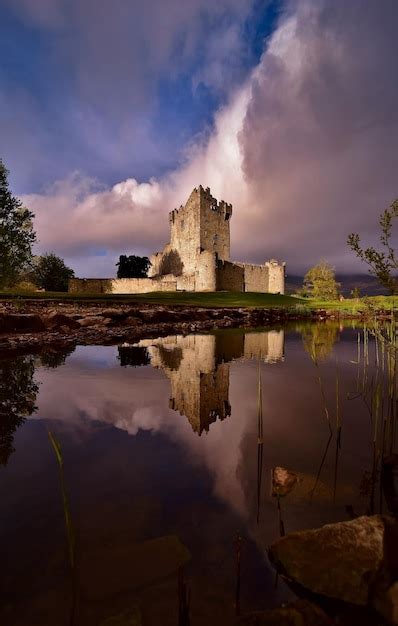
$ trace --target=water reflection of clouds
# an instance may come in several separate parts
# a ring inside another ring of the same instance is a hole
[[[223,362],[224,358],[243,359],[246,351],[249,358],[256,356],[265,360],[283,358],[283,333],[277,330],[271,333],[253,333],[245,344],[243,335],[231,335],[232,341],[225,343],[225,337],[218,338],[213,335],[166,338],[162,340],[144,342],[150,353],[152,366],[137,368],[120,367],[117,348],[113,347],[78,348],[68,359],[65,366],[56,370],[38,370],[41,383],[37,417],[60,420],[70,428],[83,426],[82,421],[92,420],[94,425],[99,422],[112,425],[134,436],[140,430],[160,432],[183,445],[191,462],[204,464],[213,474],[215,492],[242,512],[244,508],[244,496],[235,474],[239,462],[240,444],[252,416],[251,403],[247,403],[247,394],[238,394],[235,413],[221,424],[211,407],[229,404],[229,364]],[[176,349],[181,357],[177,362],[171,358]],[[220,378],[216,373],[221,371],[225,385],[220,389]],[[244,363],[235,363],[232,368],[244,370]],[[174,410],[169,408],[170,398],[174,398]],[[206,433],[200,438],[195,434],[203,429]],[[185,405],[179,404],[185,396]],[[196,417],[199,425],[195,428]],[[209,419],[212,423],[209,432]]]
[[[257,448],[257,360],[248,357],[262,358],[264,422],[264,473],[274,465],[283,465],[307,475],[315,475],[328,435],[328,429],[321,406],[314,367],[298,335],[289,337],[286,362],[282,362],[284,351],[283,334],[255,333],[245,345],[242,337],[230,335],[219,340],[213,336],[168,337],[163,339],[140,342],[140,347],[148,347],[152,366],[121,368],[116,347],[80,348],[68,358],[65,366],[56,370],[39,370],[41,383],[37,415],[42,418],[58,419],[70,428],[81,428],[91,420],[94,428],[98,423],[111,425],[134,436],[141,430],[164,434],[180,446],[191,464],[203,464],[213,476],[215,493],[242,515],[250,517],[255,507]],[[351,413],[343,438],[343,454],[347,449],[342,471],[351,471],[368,457],[367,436],[358,437],[358,420],[355,409],[345,399],[355,373],[348,360],[352,355],[352,345],[338,344],[339,359],[344,370],[341,393],[343,413]],[[333,402],[335,368],[334,360],[330,359],[322,365],[331,406]],[[223,401],[231,404],[231,416],[222,420],[215,418],[213,411],[219,411]],[[323,469],[324,477],[332,482],[333,459],[330,455]],[[225,385],[221,384],[216,372],[221,372]]]

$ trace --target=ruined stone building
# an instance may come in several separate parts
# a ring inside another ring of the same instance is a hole
[[[285,263],[270,260],[261,265],[231,262],[230,257],[230,222],[232,214],[232,205],[222,201],[218,202],[210,193],[210,189],[200,186],[193,190],[186,204],[170,212],[169,216],[170,228],[170,241],[161,252],[154,254],[150,259],[152,264],[147,278],[111,279],[70,279],[69,290],[73,292],[130,293],[144,293],[154,291],[225,291],[275,293],[284,293],[285,273]]]
[[[147,348],[151,365],[162,370],[170,380],[171,390],[169,407],[187,418],[193,430],[200,435],[204,431],[208,431],[212,423],[227,418],[232,414],[229,396],[230,362],[251,359],[260,359],[268,364],[282,360],[284,355],[284,330],[273,330],[268,332],[249,332],[245,333],[172,336],[164,338],[141,340],[133,349]]]

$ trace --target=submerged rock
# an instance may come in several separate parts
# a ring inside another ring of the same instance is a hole
[[[278,466],[272,469],[272,497],[283,497],[289,494],[294,487],[298,481],[298,475],[282,467]]]
[[[186,564],[190,559],[190,552],[177,536],[171,535],[148,540],[142,543],[133,543],[127,544],[123,541],[108,546],[100,545],[94,550],[82,554],[80,564],[80,580],[81,590],[87,598],[96,599],[109,597],[153,584],[158,581],[177,574],[179,568]]]
[[[383,561],[384,521],[380,515],[365,516],[349,521],[326,525],[318,529],[295,532],[276,541],[270,548],[270,556],[278,568],[298,584],[315,593],[359,605],[366,605],[369,599],[370,591],[375,582]]]
[[[262,611],[253,612],[239,618],[236,623],[236,626],[331,626],[333,623],[327,615],[317,606],[305,600],[299,600],[284,607]]]

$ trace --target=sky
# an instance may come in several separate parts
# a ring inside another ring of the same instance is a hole
[[[209,186],[214,196],[232,203],[235,210],[231,221],[231,258],[260,263],[270,258],[287,261],[287,274],[302,273],[323,257],[343,273],[365,270],[346,247],[347,234],[359,231],[365,244],[377,242],[379,214],[398,196],[398,36],[398,0],[151,0],[0,0],[0,156],[10,171],[10,187],[35,214],[35,227],[38,235],[37,254],[52,251],[63,257],[79,276],[107,277],[115,275],[115,264],[120,254],[150,254],[168,243],[168,212],[186,201],[193,186]]]

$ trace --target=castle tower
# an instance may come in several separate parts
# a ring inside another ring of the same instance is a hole
[[[230,260],[230,218],[232,214],[232,205],[222,201],[218,202],[211,194],[209,188],[205,189],[200,186],[193,190],[186,204],[170,212],[169,216],[170,226],[170,248],[178,252],[183,264],[185,272],[195,272],[197,265],[197,259],[200,253],[204,251],[216,253],[219,259]]]

